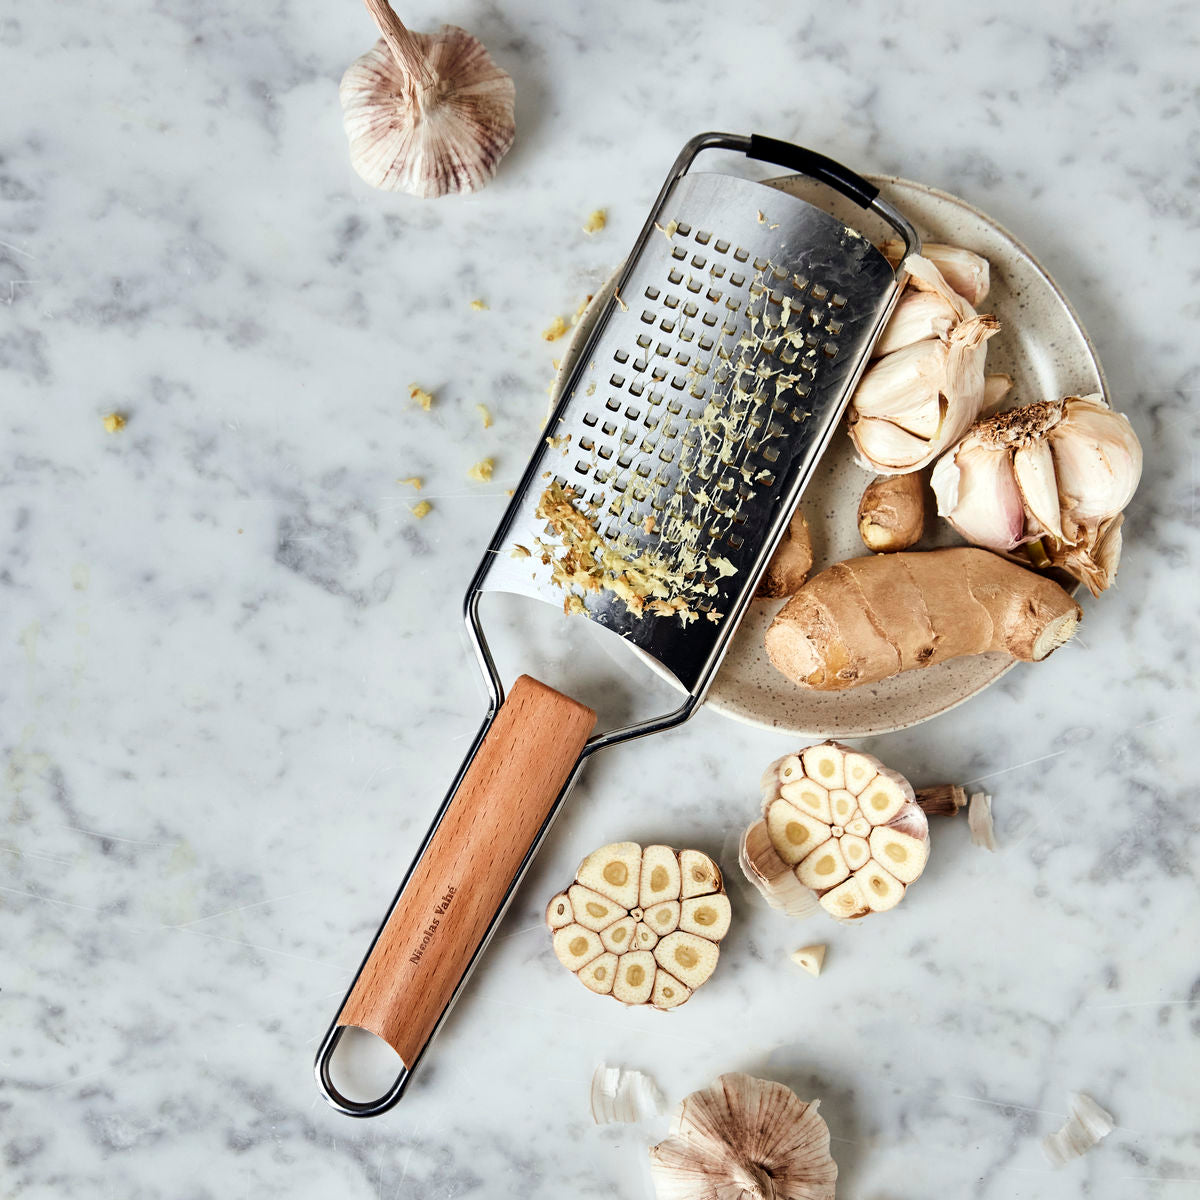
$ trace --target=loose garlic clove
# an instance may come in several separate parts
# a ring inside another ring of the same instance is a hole
[[[934,265],[951,288],[973,306],[978,306],[988,295],[990,288],[990,267],[988,260],[975,253],[964,248],[936,242],[926,242],[922,248],[922,256]],[[892,238],[884,240],[881,249],[893,266],[897,266],[903,259],[905,248],[903,240]]]
[[[650,1149],[651,1169],[657,1200],[834,1200],[837,1167],[829,1152],[829,1129],[818,1114],[818,1101],[804,1103],[783,1085],[742,1074],[725,1074],[711,1086],[685,1098],[673,1120],[669,1138]]]
[[[872,358],[878,358],[920,341],[945,337],[960,318],[953,305],[943,297],[934,293],[910,289],[903,294],[892,315],[872,350]]]
[[[365,0],[383,36],[345,72],[339,91],[354,170],[373,187],[430,198],[450,192],[473,192],[488,183],[515,136],[513,81],[492,60],[483,46],[465,30],[448,25],[431,35],[410,32],[384,0]]]
[[[818,976],[821,972],[827,948],[825,944],[815,944],[794,951],[790,957],[800,967],[814,977]]]
[[[763,818],[749,827],[743,837],[739,861],[747,877],[772,906],[793,915],[809,915],[815,902],[840,919],[852,919],[893,908],[923,871],[928,858],[928,821],[909,782],[874,758],[830,741],[806,748],[797,755],[780,759],[764,773]],[[795,800],[808,789],[818,789],[824,806],[823,819],[799,809]],[[829,791],[809,777],[810,772],[830,785]]]
[[[666,846],[641,847],[635,842],[606,845],[585,858],[576,873],[576,882],[549,902],[546,913],[556,957],[593,992],[610,995],[624,1003],[670,1008],[683,1004],[710,975],[719,958],[718,944],[728,931],[732,914],[718,866],[708,856],[693,850],[678,852]]]

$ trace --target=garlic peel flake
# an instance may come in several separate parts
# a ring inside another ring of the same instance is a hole
[[[664,1099],[661,1092],[652,1078],[641,1071],[611,1066],[601,1063],[593,1074],[590,1093],[591,1111],[595,1124],[634,1123],[662,1113]]]
[[[1041,1144],[1046,1156],[1053,1166],[1060,1167],[1084,1153],[1105,1137],[1116,1127],[1112,1116],[1088,1095],[1081,1093],[1071,1093],[1068,1099],[1070,1118],[1060,1129],[1044,1138]]]

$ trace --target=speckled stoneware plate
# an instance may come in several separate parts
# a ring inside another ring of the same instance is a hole
[[[1023,245],[990,218],[954,196],[917,183],[889,177],[871,177],[885,196],[916,225],[924,240],[959,244],[984,256],[991,265],[991,290],[979,310],[996,314],[1003,330],[988,343],[987,371],[1008,373],[1015,383],[1006,404],[1100,392],[1108,400],[1107,387],[1095,349],[1064,295]],[[809,736],[863,737],[910,727],[942,713],[975,696],[1016,665],[1005,655],[991,654],[963,658],[838,693],[812,692],[793,685],[770,664],[762,644],[765,630],[783,602],[755,600],[743,620],[705,702],[718,711],[747,724]],[[867,553],[857,532],[857,508],[863,489],[874,476],[856,464],[850,439],[843,431],[834,439],[801,502],[813,539],[814,573],[835,562]],[[804,177],[791,176],[769,181],[772,186],[813,201],[878,242],[891,231],[846,201]],[[554,390],[555,401],[599,312],[615,284],[615,273],[593,300],[575,330],[560,367]],[[933,523],[918,549],[962,543],[960,539],[942,522]],[[654,660],[645,660],[661,674],[666,674]]]

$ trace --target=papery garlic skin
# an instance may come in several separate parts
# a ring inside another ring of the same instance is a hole
[[[977,422],[960,442],[937,462],[930,478],[940,514],[971,543],[1008,554],[1029,542],[1039,541],[1046,565],[1059,567],[1086,584],[1095,596],[1112,584],[1120,558],[1122,511],[1135,492],[1142,470],[1142,448],[1127,418],[1107,407],[1098,394],[1027,405]]]

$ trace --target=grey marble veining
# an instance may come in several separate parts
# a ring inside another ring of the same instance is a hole
[[[349,169],[335,88],[341,71],[372,39],[362,7],[290,0],[272,6],[108,3],[10,6],[0,19],[0,408],[0,1196],[28,1198],[650,1196],[645,1149],[667,1126],[592,1127],[587,1082],[601,1059],[651,1070],[672,1102],[724,1069],[760,1071],[823,1100],[845,1195],[871,1199],[1183,1196],[1199,1189],[1200,962],[1197,958],[1196,590],[1200,357],[1197,346],[1198,22],[1192,6],[1016,3],[976,16],[949,4],[561,6],[453,2],[439,13],[401,13],[419,27],[450,19],[477,32],[517,82],[518,141],[489,190],[433,203],[373,193]],[[593,761],[410,1094],[389,1118],[351,1123],[316,1098],[311,1054],[481,714],[480,693],[457,626],[458,598],[538,432],[557,346],[539,336],[556,312],[568,314],[617,264],[679,144],[708,126],[793,137],[874,172],[903,174],[961,195],[1017,233],[1070,295],[1146,448],[1146,477],[1129,513],[1120,587],[1088,607],[1080,640],[936,721],[868,744],[918,781],[979,781],[995,792],[999,853],[971,848],[964,824],[939,830],[929,872],[899,912],[860,928],[784,923],[740,890],[730,836],[753,809],[758,770],[792,742],[703,712],[685,728]],[[695,844],[718,854],[733,879],[735,923],[705,994],[674,1015],[626,1011],[571,982],[552,957],[539,914],[585,850],[624,837]],[[1055,1174],[1038,1149],[1078,1088],[1113,1110],[1120,1126],[1095,1153]],[[830,942],[827,972],[815,982],[786,963],[786,952],[812,939]],[[415,521],[408,475],[423,475],[434,512]],[[485,454],[497,457],[493,483],[471,483],[466,469]],[[413,380],[438,394],[429,414],[406,401]],[[595,207],[610,212],[603,234],[579,231]],[[126,411],[125,430],[106,435],[101,415]]]

